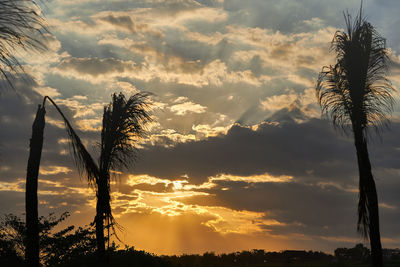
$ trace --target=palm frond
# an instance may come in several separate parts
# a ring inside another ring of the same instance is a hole
[[[127,167],[136,160],[136,153],[135,142],[144,137],[145,131],[145,124],[151,120],[149,113],[148,93],[138,93],[127,99],[121,92],[120,94],[113,94],[111,103],[104,108],[101,137],[101,153],[99,161],[100,179],[99,177],[98,194],[99,200],[105,220],[110,222],[114,225],[115,221],[112,215],[110,201],[111,203],[110,190],[110,170],[114,170]]]
[[[23,68],[15,55],[16,48],[21,48],[27,50],[31,50],[42,51],[46,49],[46,44],[42,41],[44,36],[48,31],[45,22],[40,13],[40,9],[34,0],[0,0],[0,76],[6,79],[9,85],[14,89],[12,79],[17,73],[23,71]]]
[[[346,27],[347,31],[337,31],[334,36],[331,48],[336,54],[336,64],[324,67],[319,77],[317,85],[317,96],[322,109],[323,113],[331,117],[334,124],[343,128],[356,124],[359,124],[364,131],[371,127],[378,131],[389,123],[387,116],[393,109],[393,105],[394,101],[392,96],[393,88],[390,82],[387,78],[389,61],[385,39],[381,37],[371,24],[367,22],[360,12],[353,22],[351,17],[347,12],[345,15]]]
[[[51,103],[52,103],[63,119],[67,132],[70,142],[69,142],[72,148],[72,153],[74,161],[80,173],[85,173],[87,177],[89,184],[94,187],[97,187],[99,174],[99,170],[98,167],[78,136],[68,120],[60,109],[54,101],[50,97],[46,96],[44,99],[44,103],[47,98]]]
[[[151,121],[151,117],[148,112],[149,108],[149,103],[147,100],[149,93],[138,93],[132,96],[128,99],[121,93],[118,95],[113,93],[113,101],[104,109],[103,122],[103,126],[101,136],[101,149],[100,168],[105,170],[116,169],[123,167],[127,167],[136,159],[135,142],[144,137],[145,131],[145,126],[147,122]]]
[[[323,68],[318,78],[316,88],[317,98],[322,108],[322,113],[330,116],[335,127],[340,127],[343,131],[347,132],[347,126],[351,124],[351,101],[348,88],[347,87],[347,82],[343,76],[342,70],[339,64],[332,66],[328,66]]]

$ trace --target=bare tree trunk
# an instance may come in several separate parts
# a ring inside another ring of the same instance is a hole
[[[371,165],[368,152],[367,143],[363,134],[362,130],[358,130],[354,132],[355,140],[355,144],[357,152],[357,157],[359,169],[360,183],[360,195],[363,190],[366,198],[368,217],[369,221],[368,226],[368,231],[371,249],[372,267],[383,267],[382,249],[380,235],[378,201],[376,188],[374,180],[371,169]]]
[[[43,133],[45,125],[45,108],[39,105],[37,112],[36,117],[32,126],[32,136],[30,140],[30,152],[28,161],[26,181],[26,194],[25,199],[27,235],[25,254],[25,257],[28,267],[39,267],[39,240],[38,217],[38,198],[37,194],[38,186],[38,177],[43,141]]]

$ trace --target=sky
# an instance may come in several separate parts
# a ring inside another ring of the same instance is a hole
[[[360,242],[368,243],[356,232],[358,187],[358,172],[354,144],[351,135],[335,130],[327,118],[322,116],[315,94],[316,79],[323,66],[334,63],[334,56],[330,51],[330,43],[335,32],[344,28],[343,10],[356,15],[360,5],[360,0],[303,0],[299,1],[287,0],[140,0],[134,1],[112,0],[51,0],[41,7],[52,35],[47,36],[48,51],[41,53],[17,51],[27,73],[35,82],[16,81],[16,90],[1,90],[0,103],[0,213],[23,215],[26,168],[31,127],[37,107],[45,94],[51,96],[70,120],[94,158],[98,158],[102,111],[114,92],[121,92],[128,96],[138,92],[151,92],[153,122],[147,126],[148,133],[145,139],[137,143],[139,155],[137,162],[127,169],[119,170],[111,185],[113,214],[123,229],[118,236],[128,245],[158,254],[202,253],[208,251],[219,253],[255,249],[274,251],[289,249],[319,250],[331,253],[338,247],[351,247]],[[369,149],[378,192],[383,247],[400,247],[399,223],[400,219],[400,110],[398,89],[400,85],[400,37],[398,33],[400,1],[396,0],[364,0],[364,14],[386,40],[392,62],[389,78],[395,87],[394,96],[397,101],[391,119],[391,126],[378,136],[371,132]],[[40,215],[70,213],[65,225],[83,226],[93,221],[95,213],[95,194],[78,172],[71,157],[63,123],[54,108],[48,106],[38,190]]]

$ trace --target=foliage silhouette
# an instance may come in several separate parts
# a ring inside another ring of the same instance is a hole
[[[385,40],[363,16],[361,6],[360,11],[353,22],[351,16],[346,12],[345,17],[347,31],[336,31],[332,44],[332,49],[336,54],[336,64],[324,67],[320,74],[316,88],[318,100],[322,108],[322,112],[330,116],[335,126],[341,128],[345,131],[351,127],[356,147],[359,172],[359,197],[357,230],[366,237],[370,239],[373,266],[382,266],[382,249],[380,239],[379,225],[378,202],[376,188],[371,169],[367,145],[368,129],[372,127],[379,132],[382,126],[387,126],[389,122],[386,114],[390,113],[393,107],[392,88],[390,81],[386,78],[389,60]]]
[[[41,265],[45,267],[77,266],[98,266],[96,251],[96,242],[94,225],[76,228],[72,225],[57,231],[55,229],[59,224],[67,219],[69,213],[65,212],[58,218],[52,214],[46,217],[39,217],[40,249]],[[0,266],[13,266],[17,267],[26,266],[24,260],[24,254],[26,242],[26,224],[19,217],[12,214],[8,214],[3,217],[0,223]],[[113,243],[107,251],[112,255],[111,259],[110,266],[153,266],[155,267],[172,266],[158,256],[141,251],[136,251],[131,247],[126,247],[125,250],[117,250],[118,246]]]
[[[69,262],[78,258],[82,258],[94,253],[96,248],[94,226],[80,227],[74,231],[75,226],[69,226],[59,231],[53,230],[70,215],[66,211],[58,218],[51,214],[47,217],[41,216],[38,221],[39,236],[40,242],[40,261],[43,266],[58,266],[63,263]],[[0,224],[0,266],[24,266],[24,253],[27,239],[26,232],[26,223],[16,216],[8,213],[4,218]]]
[[[121,249],[113,243],[106,252],[110,255],[109,266],[117,266],[178,267],[207,267],[216,266],[220,267],[263,266],[308,266],[319,266],[323,267],[332,266],[342,267],[347,266],[369,266],[370,257],[369,250],[361,244],[357,244],[354,248],[336,248],[334,256],[320,252],[287,250],[279,252],[268,252],[259,249],[218,255],[212,252],[207,252],[202,255],[160,256],[136,250],[132,247]],[[95,230],[93,225],[81,227],[75,230],[75,226],[69,226],[57,231],[54,229],[62,222],[66,220],[69,215],[66,211],[58,218],[52,214],[46,217],[39,217],[40,247],[41,263],[44,267],[51,266],[57,267],[66,266],[98,266],[96,247]],[[17,216],[10,214],[4,216],[0,222],[0,266],[25,266],[24,259],[26,236],[26,224]],[[385,259],[385,266],[400,266],[400,249],[384,249]]]
[[[335,249],[334,253],[336,258],[340,261],[342,262],[349,261],[356,261],[365,263],[370,260],[370,250],[367,248],[362,245],[364,244],[355,244],[357,245],[353,248],[339,248]]]
[[[40,13],[40,9],[34,0],[0,0],[0,76],[5,79],[13,89],[13,77],[24,69],[15,55],[16,48],[21,48],[25,50],[31,50],[42,51],[46,50],[46,45],[43,41],[43,38],[48,31],[45,22]]]

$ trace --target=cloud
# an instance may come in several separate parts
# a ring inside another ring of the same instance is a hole
[[[135,26],[132,20],[129,16],[121,16],[117,17],[111,14],[109,15],[100,19],[111,24],[122,28],[134,33],[136,31]]]
[[[317,102],[315,95],[315,89],[306,89],[300,94],[296,93],[292,90],[285,94],[279,95],[275,95],[268,97],[264,100],[260,100],[260,108],[266,111],[275,112],[280,110],[285,109],[289,110],[299,108],[303,114],[309,118],[316,118],[320,117],[321,113],[320,108]]]
[[[124,61],[116,59],[110,58],[106,59],[92,58],[68,58],[61,62],[58,67],[59,71],[70,71],[78,77],[86,74],[95,77],[109,73],[122,73],[126,71],[130,71],[134,70],[135,62]]]
[[[202,106],[203,105],[192,103],[194,102],[188,101],[190,102],[186,102],[174,105],[170,107],[170,110],[174,113],[180,116],[182,116],[188,113],[204,113],[206,109],[206,107]]]
[[[61,174],[59,173],[67,174],[71,172],[72,170],[67,167],[63,166],[41,166],[39,172],[42,175],[52,175]]]
[[[48,96],[53,98],[54,97],[60,96],[60,94],[57,90],[57,89],[49,87],[36,87],[34,90],[44,97],[44,96]]]
[[[248,175],[261,174],[267,172],[273,175],[294,175],[309,176],[306,171],[315,170],[315,175],[330,176],[329,171],[325,171],[326,166],[320,168],[311,162],[317,159],[321,162],[335,161],[335,157],[342,157],[343,151],[348,151],[346,158],[350,165],[355,160],[352,156],[353,147],[350,140],[344,141],[335,133],[327,122],[312,119],[302,124],[297,124],[293,121],[280,124],[261,124],[253,129],[243,126],[235,125],[223,136],[212,137],[202,141],[179,144],[172,148],[158,149],[149,148],[143,151],[143,160],[138,163],[137,167],[139,171],[147,172],[151,160],[162,162],[161,158],[175,158],[175,162],[182,166],[182,172],[199,181],[204,180],[208,177],[220,173],[228,173],[240,175]],[[180,174],[176,166],[161,163],[159,171],[155,169],[149,173],[158,176],[175,177]],[[288,163],[287,154],[296,159]],[[325,136],[320,142],[315,143],[319,136]],[[207,168],[198,165],[197,162],[202,162]],[[296,139],[301,137],[301,143]],[[313,150],[307,149],[313,146]],[[207,151],[208,156],[203,155]],[[331,151],[326,155],[325,151]],[[317,170],[322,171],[317,174]]]
[[[205,137],[213,137],[217,136],[221,134],[225,135],[231,127],[233,125],[224,126],[226,127],[221,126],[213,127],[209,125],[205,124],[200,124],[196,125],[193,125],[192,128],[195,131],[200,134],[200,139],[204,138]]]
[[[272,176],[267,173],[264,174],[251,176],[237,176],[226,174],[222,174],[218,175],[215,177],[211,177],[210,180],[211,182],[218,181],[228,181],[239,182],[254,183],[258,183],[279,182],[288,182],[290,181],[294,178],[291,176],[282,175],[277,177]]]
[[[0,182],[0,191],[4,191],[19,192],[25,192],[25,181],[22,179],[18,179],[17,181],[13,182]]]

